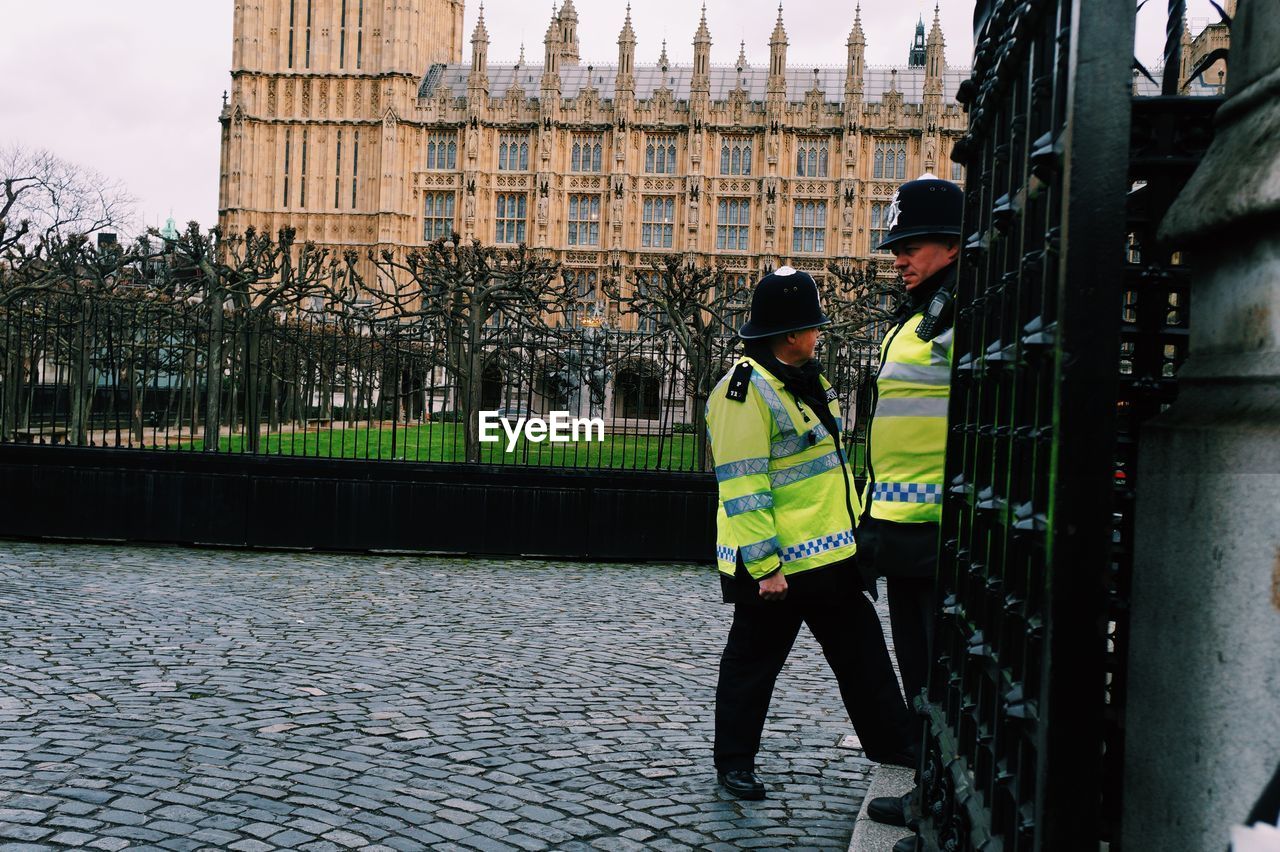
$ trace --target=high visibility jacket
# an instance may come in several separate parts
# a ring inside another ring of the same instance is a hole
[[[739,360],[752,366],[745,400],[737,401],[727,396],[735,370],[730,370],[709,396],[706,419],[719,490],[717,517],[717,561],[720,572],[734,575],[739,552],[748,573],[760,580],[781,565],[783,575],[792,575],[848,558],[856,551],[850,505],[857,497],[845,455],[838,443],[843,426],[837,402],[828,403],[838,434],[832,435],[807,403],[797,400],[784,384],[750,357]],[[823,377],[824,391],[831,388]]]
[[[881,346],[881,366],[876,379],[877,399],[871,424],[869,444],[871,517],[902,523],[940,522],[942,498],[953,335],[951,328],[929,341],[922,341],[915,332],[923,317],[923,309],[892,330]]]

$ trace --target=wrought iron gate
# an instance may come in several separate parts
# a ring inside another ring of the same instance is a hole
[[[1175,371],[1186,354],[1188,280],[1179,256],[1155,244],[1155,228],[1207,146],[1215,98],[1131,96],[1134,3],[1127,0],[979,0],[973,80],[963,94],[971,124],[956,156],[968,166],[964,244],[958,284],[954,368],[939,579],[940,608],[928,708],[923,835],[927,849],[995,851],[1098,849],[1119,836],[1128,591],[1138,427],[1173,399]]]

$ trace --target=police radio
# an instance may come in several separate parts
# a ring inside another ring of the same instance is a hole
[[[923,341],[929,341],[950,327],[954,308],[954,296],[947,288],[943,287],[936,292],[923,312],[923,316],[916,329],[917,336]]]

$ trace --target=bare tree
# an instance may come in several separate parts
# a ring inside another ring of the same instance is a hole
[[[84,291],[115,277],[105,269],[125,262],[118,250],[100,254],[87,237],[107,229],[126,226],[131,218],[133,201],[118,182],[111,181],[91,170],[69,163],[46,151],[13,145],[0,150],[0,434],[7,436],[27,418],[19,410],[18,388],[28,370],[34,378],[39,359],[34,340],[23,341],[12,318],[15,305],[28,296],[48,289],[64,295]],[[76,440],[84,441],[93,392],[81,383],[74,395],[72,414]],[[78,381],[92,378],[92,371],[84,361],[74,373]],[[93,322],[91,313],[76,320],[80,323]]]
[[[325,300],[330,294],[332,259],[328,250],[309,242],[298,244],[294,228],[282,228],[275,237],[250,228],[242,235],[225,235],[217,227],[204,232],[194,221],[173,243],[174,258],[170,278],[170,293],[206,310],[209,333],[205,362],[206,394],[204,428],[206,449],[216,449],[224,418],[234,428],[241,393],[244,401],[244,425],[248,450],[257,452],[270,371],[263,372],[262,339],[279,317],[289,314],[311,299]],[[238,365],[241,381],[228,383],[227,418],[222,415],[224,372],[235,374]]]
[[[485,247],[477,241],[462,243],[456,234],[398,256],[390,251],[370,256],[380,276],[379,286],[364,288],[395,316],[420,326],[427,341],[438,343],[433,353],[457,386],[457,408],[463,422],[466,460],[479,460],[479,440],[477,414],[481,405],[481,388],[487,353],[484,344],[484,328],[498,315],[513,327],[549,330],[549,319],[559,312],[567,296],[557,263],[522,245],[514,248]]]
[[[128,273],[138,256],[136,249],[111,242],[97,245],[84,234],[74,234],[65,238],[55,232],[43,236],[33,254],[30,266],[25,272],[27,280],[39,282],[44,298],[36,315],[43,320],[46,341],[42,350],[31,349],[25,356],[38,361],[47,348],[56,353],[57,366],[66,368],[70,393],[69,424],[70,441],[77,444],[88,444],[94,398],[101,379],[115,354],[110,347],[110,332],[117,332],[101,315],[116,295],[133,282]],[[16,412],[6,399],[5,425],[16,419]],[[108,331],[104,340],[99,340],[99,330]]]
[[[654,334],[670,337],[674,345],[670,376],[684,376],[684,390],[693,404],[692,421],[698,464],[705,469],[709,461],[706,443],[705,405],[715,384],[726,369],[736,340],[725,333],[736,307],[736,294],[727,291],[725,275],[718,269],[702,266],[677,254],[669,254],[649,262],[653,274],[626,294],[611,281],[607,286],[608,297],[617,301],[623,313],[649,320],[655,328]]]
[[[877,345],[884,332],[884,326],[893,316],[906,294],[900,279],[886,279],[878,276],[874,264],[870,262],[833,261],[827,265],[833,280],[828,292],[826,312],[834,322],[824,330],[827,337],[839,344],[860,347]]]
[[[874,262],[840,260],[827,264],[832,278],[823,307],[833,321],[826,329],[820,357],[824,374],[845,393],[849,429],[858,419],[858,413],[869,406],[870,368],[878,358],[878,348],[890,320],[907,294],[900,280],[878,277]]]
[[[70,163],[45,150],[31,150],[15,145],[0,149],[0,252],[19,242],[36,240],[51,235],[66,237],[76,234],[93,234],[107,229],[128,227],[132,221],[134,200],[120,182],[108,179],[91,169]]]

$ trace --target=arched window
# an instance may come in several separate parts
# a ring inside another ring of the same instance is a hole
[[[794,209],[792,252],[797,253],[822,253],[825,249],[827,203],[825,200],[811,201],[796,201]]]
[[[652,134],[647,137],[646,144],[645,169],[646,173],[674,174],[676,170],[676,149],[675,136],[670,134]]]
[[[874,252],[882,250],[877,248],[887,235],[887,214],[890,206],[889,202],[877,202],[873,201],[870,205],[870,238],[869,249]]]
[[[428,133],[426,149],[426,169],[432,170],[456,169],[456,156],[457,144],[453,132],[443,131],[445,132],[436,131]]]
[[[571,150],[571,171],[578,172],[600,172],[602,163],[602,135],[598,133],[575,133],[574,140]]]
[[[746,251],[748,248],[750,199],[721,198],[717,205],[717,221],[716,244],[717,250],[738,251]]]
[[[749,175],[751,171],[752,145],[751,138],[746,136],[725,136],[722,140],[720,174],[725,175]]]
[[[813,138],[799,140],[797,150],[797,176],[804,177],[826,177],[828,173],[828,157],[826,140]]]
[[[619,368],[614,389],[614,416],[618,418],[653,420],[659,419],[660,411],[659,399],[660,389],[657,366],[650,362],[637,359]]]
[[[601,206],[601,198],[599,194],[583,195],[574,194],[569,196],[568,227],[568,244],[572,246],[598,246]]]
[[[906,180],[906,140],[883,140],[877,142],[875,148],[873,178],[891,180]]]
[[[484,410],[495,410],[502,407],[502,375],[501,370],[496,360],[491,360],[484,368],[481,379],[481,394],[480,407]]]
[[[500,135],[498,168],[503,171],[520,171],[528,169],[528,162],[529,146],[526,134],[513,134],[505,133]]]
[[[527,196],[523,193],[501,193],[496,195],[495,226],[495,242],[501,244],[517,244],[525,242],[527,221]]]

